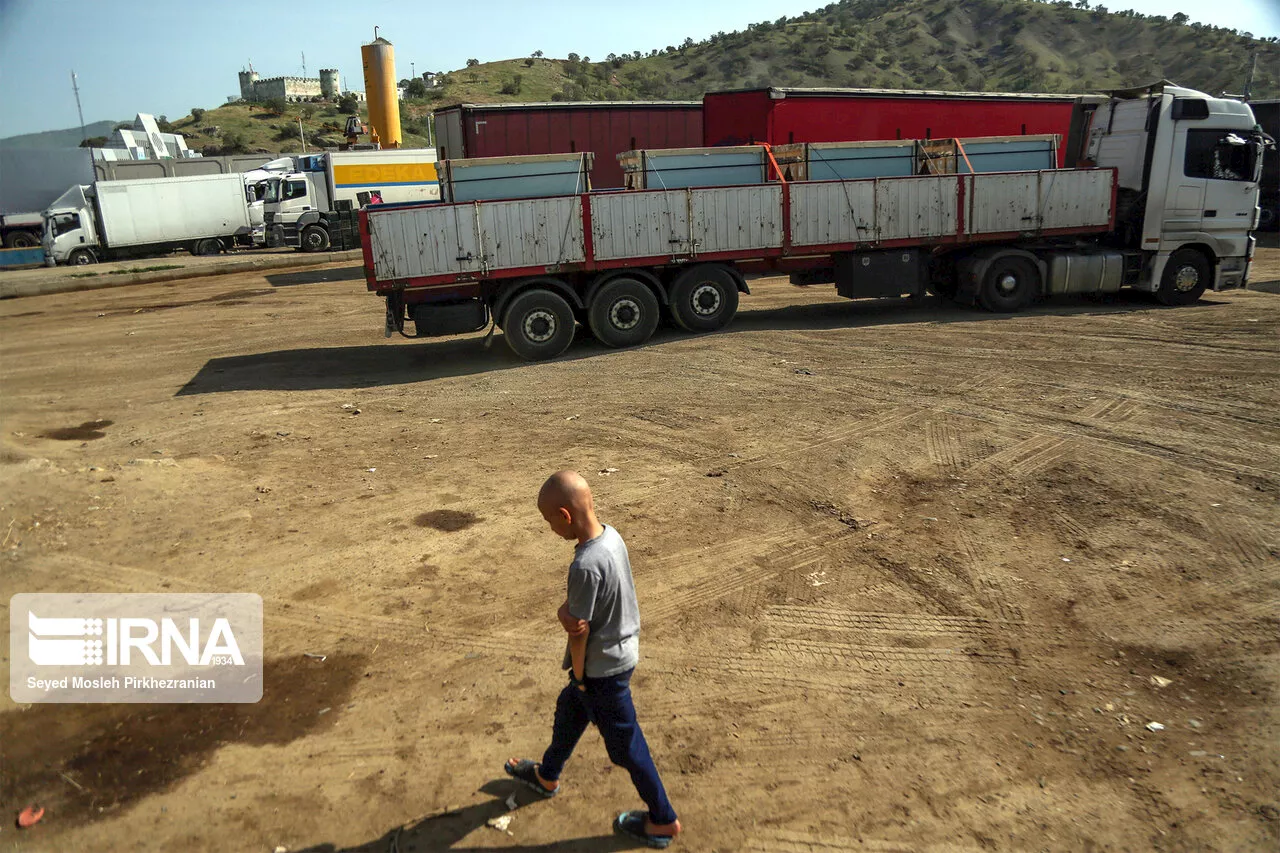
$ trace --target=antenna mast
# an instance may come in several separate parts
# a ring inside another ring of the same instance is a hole
[[[71,76],[77,108],[82,134],[82,143],[87,139],[87,135],[85,127],[78,88],[78,82],[74,69],[71,69]]]

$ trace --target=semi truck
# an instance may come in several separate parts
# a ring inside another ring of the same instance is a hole
[[[607,347],[639,345],[653,333],[663,312],[689,332],[712,332],[731,322],[750,276],[832,268],[837,295],[848,298],[917,296],[929,291],[996,312],[1018,312],[1046,295],[1114,292],[1126,287],[1148,292],[1165,305],[1193,304],[1205,291],[1245,286],[1252,257],[1262,153],[1273,141],[1257,127],[1248,105],[1164,83],[1078,99],[1071,123],[1080,138],[1067,141],[1084,166],[1014,171],[900,175],[840,180],[786,181],[776,168],[769,181],[751,185],[657,189],[457,204],[374,207],[360,211],[367,289],[385,299],[385,333],[421,337],[479,331],[494,322],[516,354],[531,360],[556,357],[569,346],[580,321]],[[405,320],[412,320],[417,334],[405,333]]]
[[[350,228],[342,227],[350,218],[343,215],[372,203],[382,203],[438,200],[440,196],[436,168],[436,153],[429,149],[391,149],[387,150],[330,152],[298,157],[298,169],[268,178],[264,204],[267,245],[295,247],[308,252],[353,248],[357,241],[353,217]]]
[[[1260,204],[1261,214],[1258,229],[1273,231],[1280,228],[1280,151],[1271,148],[1265,153],[1260,192]],[[1260,127],[1271,137],[1280,139],[1280,99],[1250,101],[1250,106]]]
[[[63,194],[44,213],[43,243],[47,263],[83,265],[106,260],[159,254],[183,248],[195,255],[215,254],[235,244],[249,244],[253,230],[243,177],[235,173],[135,180],[98,181],[90,185],[76,185]]]

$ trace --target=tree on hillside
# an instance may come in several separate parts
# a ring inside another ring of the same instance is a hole
[[[405,90],[406,97],[413,98],[424,98],[427,94],[427,88],[425,82],[420,78],[415,78],[409,82]]]
[[[357,114],[359,107],[359,101],[357,97],[354,93],[349,92],[340,96],[337,101],[337,106],[340,112],[348,114]]]
[[[578,54],[570,52],[567,57],[567,61],[571,63],[576,63],[580,62],[580,58]]]
[[[544,56],[544,52],[541,50],[536,50],[532,53],[532,57],[537,58],[541,58]]]
[[[95,136],[83,139],[79,145],[80,148],[102,147],[106,145],[107,137],[103,136]]]
[[[478,59],[472,58],[466,59],[466,67],[470,68],[478,66],[480,63]]]
[[[1183,13],[1175,13],[1171,19],[1172,23],[1179,25],[1186,25],[1189,21],[1189,16]]]
[[[205,110],[197,107],[191,109],[190,112],[193,122],[200,122],[203,118],[205,114]]]
[[[284,115],[287,110],[287,103],[284,98],[277,97],[269,99],[263,102],[262,107],[269,113],[273,115]]]

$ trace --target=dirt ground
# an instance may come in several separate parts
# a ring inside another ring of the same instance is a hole
[[[756,281],[731,329],[699,338],[663,331],[646,347],[614,352],[582,339],[555,363],[525,364],[480,334],[431,342],[383,341],[381,305],[349,266],[315,272],[236,275],[0,302],[0,592],[255,591],[265,599],[265,698],[251,706],[3,706],[0,710],[0,850],[302,851],[615,850],[611,816],[639,804],[625,772],[610,767],[597,734],[586,735],[553,802],[520,801],[507,834],[486,826],[513,788],[500,769],[508,755],[539,756],[549,735],[563,636],[555,620],[571,548],[546,530],[533,499],[548,472],[573,466],[592,480],[601,513],[629,542],[644,626],[634,696],[657,762],[687,830],[677,848],[692,851],[1276,851],[1280,836],[1280,296],[1260,291],[1210,295],[1192,308],[1164,309],[1139,296],[1047,303],[1005,318],[931,301],[850,302],[774,279]],[[1259,250],[1254,281],[1280,281],[1280,250]],[[48,809],[36,828],[16,830],[11,816],[33,801]]]

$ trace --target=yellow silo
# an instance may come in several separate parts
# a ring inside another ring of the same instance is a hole
[[[361,47],[364,77],[370,124],[373,132],[377,134],[382,148],[399,148],[402,141],[397,84],[394,62],[394,48],[390,42],[378,36],[375,27],[375,40]]]

